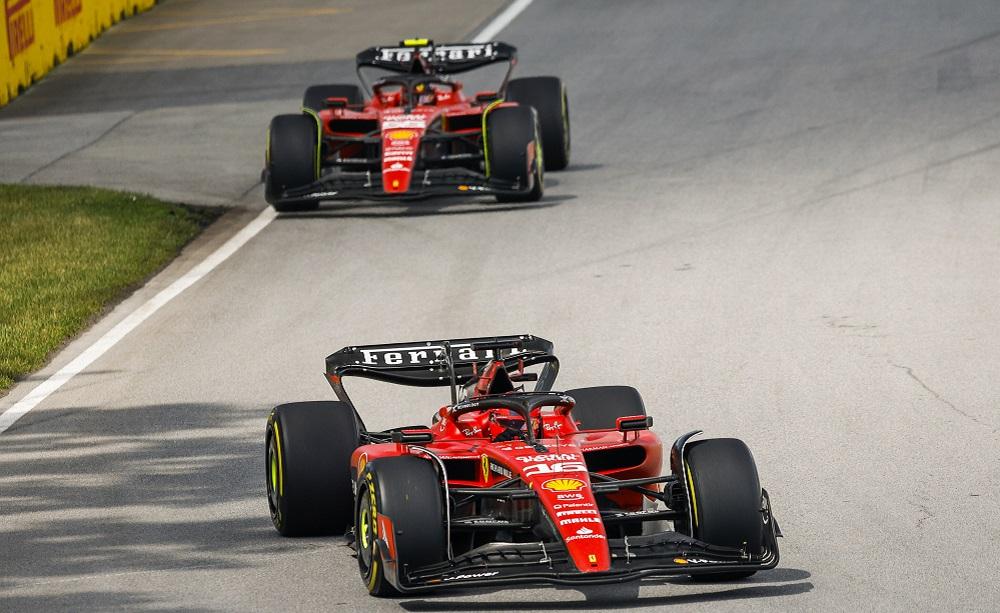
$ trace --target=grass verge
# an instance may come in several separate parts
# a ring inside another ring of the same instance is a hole
[[[217,210],[192,208],[164,202],[148,196],[92,188],[0,185],[0,397],[22,376],[43,366],[51,354],[176,256],[180,249],[218,216]]]

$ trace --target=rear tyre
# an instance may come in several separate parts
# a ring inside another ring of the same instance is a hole
[[[265,197],[278,212],[312,210],[318,207],[318,201],[277,201],[286,190],[307,185],[315,181],[318,177],[319,147],[318,126],[315,118],[306,114],[287,114],[277,116],[272,119],[268,134],[268,143],[266,155]]]
[[[545,155],[545,171],[562,170],[568,166],[570,158],[570,127],[568,98],[565,87],[559,78],[550,76],[515,78],[508,83],[505,99],[533,107],[537,112]]]
[[[274,408],[267,420],[265,439],[265,454],[266,489],[272,521],[278,532],[284,536],[312,536],[344,533],[352,518],[352,488],[350,470],[350,456],[359,443],[358,427],[352,407],[344,403],[333,401],[285,403]]]
[[[375,459],[368,462],[358,479],[355,508],[355,533],[360,573],[370,594],[377,596],[391,596],[398,593],[387,575],[380,542],[385,536],[380,531],[390,529],[396,556],[396,567],[400,572],[406,567],[414,568],[443,561],[446,556],[446,538],[444,522],[443,491],[436,471],[429,461],[410,455]]]
[[[687,533],[698,539],[714,545],[738,548],[745,547],[750,553],[761,553],[764,527],[761,509],[762,493],[755,463],[749,448],[739,439],[722,438],[696,441],[686,445],[685,468],[694,527],[688,527]],[[694,580],[734,580],[752,576],[754,571],[694,575]]]
[[[488,174],[492,177],[517,182],[523,187],[530,185],[530,189],[522,193],[512,194],[498,194],[496,197],[499,202],[526,202],[537,201],[543,196],[544,186],[542,148],[538,128],[537,115],[531,107],[502,107],[492,111],[487,115],[486,126],[486,150]]]
[[[307,88],[304,94],[302,104],[303,108],[318,112],[326,108],[326,99],[331,97],[336,98],[346,98],[349,105],[359,105],[364,103],[364,96],[359,86],[352,84],[326,84],[322,85],[314,85]]]
[[[566,391],[576,402],[570,414],[582,430],[591,430],[615,428],[619,417],[646,415],[644,404],[640,394],[635,388],[627,386],[599,386],[595,387],[581,388]]]

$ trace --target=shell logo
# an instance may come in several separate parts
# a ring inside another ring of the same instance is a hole
[[[390,140],[396,141],[401,140],[411,140],[415,135],[416,137],[416,132],[410,130],[401,129],[397,130],[388,131],[386,135]]]
[[[680,565],[684,565],[688,564],[688,560],[683,558],[674,558],[673,561],[676,564]]]
[[[362,453],[358,460],[357,467],[357,474],[361,475],[365,468],[368,460],[367,453]]]
[[[568,478],[556,478],[554,479],[550,479],[542,483],[542,487],[550,491],[558,492],[578,491],[584,487],[584,482],[578,479]]]

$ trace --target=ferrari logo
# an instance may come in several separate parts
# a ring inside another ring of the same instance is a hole
[[[490,464],[489,459],[487,455],[483,454],[481,457],[481,464],[482,478],[483,482],[488,482],[490,474]]]

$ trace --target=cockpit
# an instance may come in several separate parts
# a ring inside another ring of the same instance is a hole
[[[519,440],[532,443],[538,439],[573,431],[575,427],[568,414],[573,405],[573,398],[560,394],[528,393],[515,383],[501,360],[490,360],[482,371],[462,388],[462,401],[450,407],[443,407],[439,415],[446,422],[438,426],[457,434],[471,438],[486,438],[494,442],[501,442]],[[516,377],[521,378],[525,373],[518,373]]]
[[[373,101],[381,108],[406,107],[450,104],[460,100],[461,83],[447,81],[437,77],[422,75],[398,75],[381,78],[372,85],[373,95]]]

